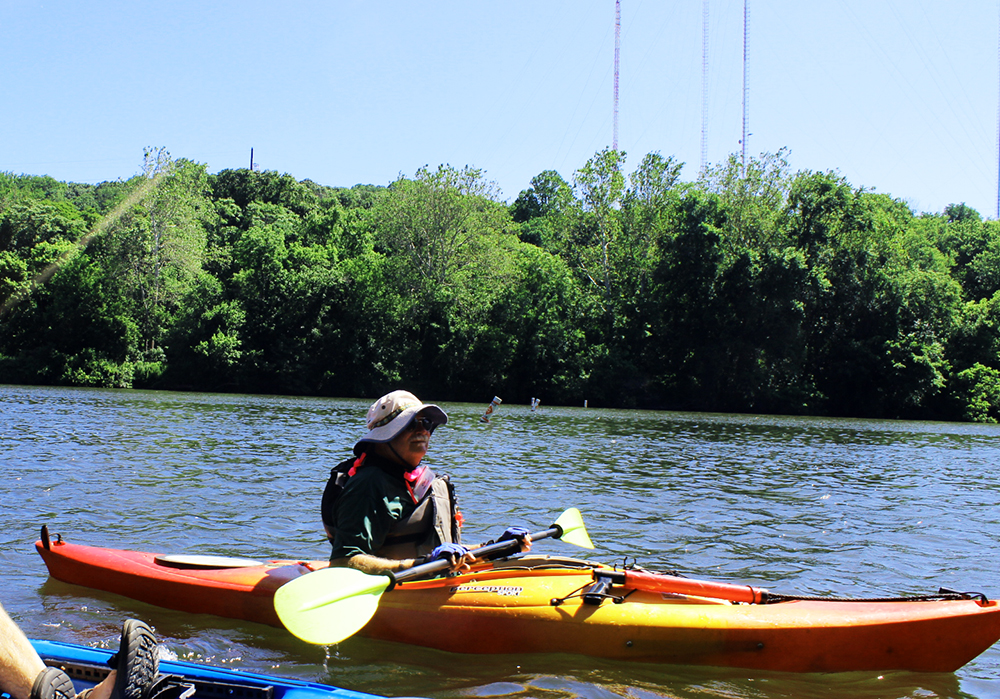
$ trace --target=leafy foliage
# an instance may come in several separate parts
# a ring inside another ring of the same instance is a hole
[[[540,172],[509,206],[500,200],[497,188],[476,168],[425,167],[384,187],[332,188],[271,171],[225,170],[215,175],[160,148],[145,151],[142,174],[126,181],[84,185],[0,172],[0,381],[371,397],[401,385],[436,399],[529,401],[611,406],[1000,421],[1000,226],[962,203],[919,217],[902,201],[852,186],[836,172],[790,172],[784,151],[743,162],[734,157],[708,170],[695,182],[681,182],[681,162],[650,152],[626,175],[626,153],[607,149],[596,154],[567,180],[551,169]]]

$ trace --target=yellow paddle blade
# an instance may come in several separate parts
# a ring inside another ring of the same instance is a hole
[[[595,548],[587,532],[583,522],[581,513],[577,508],[573,507],[563,512],[554,524],[559,526],[563,533],[559,540],[584,548],[591,549]]]
[[[381,596],[390,583],[390,578],[382,575],[369,575],[351,568],[330,567],[316,571],[290,581],[275,591],[274,607],[283,625],[298,638],[313,644],[325,645],[337,643],[351,636],[363,627],[375,613]]]

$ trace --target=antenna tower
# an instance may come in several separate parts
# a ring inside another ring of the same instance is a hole
[[[615,25],[614,77],[613,116],[613,138],[612,149],[617,151],[618,149],[619,79],[620,55],[620,0],[616,0]]]
[[[748,133],[748,103],[749,99],[748,76],[747,66],[748,60],[748,0],[744,0],[744,11],[743,21],[744,25],[743,48],[743,95],[742,112],[741,165],[745,177],[746,159],[746,149]]]
[[[998,155],[997,203],[996,218],[1000,221],[1000,104],[998,104],[998,120],[997,133]],[[998,35],[998,64],[1000,64],[1000,35]]]
[[[708,102],[708,44],[709,36],[708,32],[709,14],[709,0],[703,0],[702,6],[703,12],[703,52],[702,61],[702,119],[701,142],[701,166],[700,171],[703,176],[707,172],[707,124]]]

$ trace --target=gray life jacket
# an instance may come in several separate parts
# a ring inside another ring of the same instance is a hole
[[[438,476],[428,467],[422,467],[405,477],[407,488],[415,504],[415,510],[407,517],[392,523],[381,548],[374,552],[375,556],[399,560],[424,556],[443,543],[461,543],[461,532],[462,516],[457,507],[457,498],[448,475]],[[335,538],[336,504],[348,480],[364,463],[366,454],[358,458],[345,460],[333,468],[323,496],[322,515],[327,537],[332,544]]]

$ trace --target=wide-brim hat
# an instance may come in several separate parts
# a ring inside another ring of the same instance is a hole
[[[385,443],[390,441],[403,431],[418,414],[438,425],[446,424],[448,420],[447,414],[437,405],[423,403],[412,393],[402,390],[397,390],[379,398],[369,409],[367,415],[367,425],[369,432],[355,444],[354,451],[358,456],[363,450],[362,445],[366,443]]]

